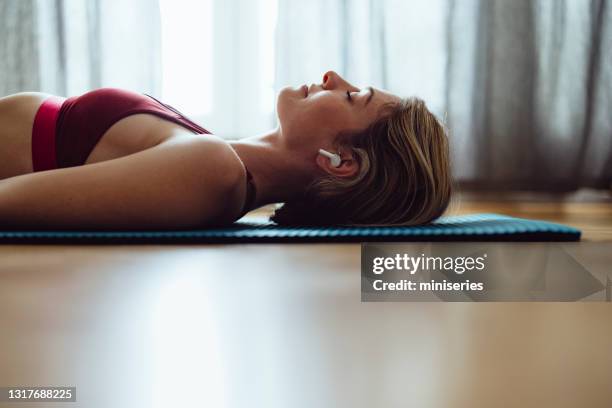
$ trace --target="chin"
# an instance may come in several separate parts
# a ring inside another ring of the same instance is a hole
[[[279,121],[282,124],[286,119],[291,117],[291,113],[294,109],[295,97],[295,88],[287,86],[288,87],[284,87],[279,91],[276,104],[276,110]]]

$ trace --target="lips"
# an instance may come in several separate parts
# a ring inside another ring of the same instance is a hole
[[[307,85],[303,85],[302,88],[304,95],[305,99],[308,95],[308,87]]]

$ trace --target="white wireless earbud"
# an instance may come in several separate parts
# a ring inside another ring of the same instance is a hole
[[[323,149],[319,149],[319,154],[326,157],[330,159],[331,165],[334,167],[339,167],[341,164],[341,157],[337,154],[331,153]]]

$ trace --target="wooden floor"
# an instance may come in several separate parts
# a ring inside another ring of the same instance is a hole
[[[358,244],[258,245],[109,246],[0,246],[0,386],[77,386],[77,403],[54,403],[52,407],[139,407],[193,406],[224,407],[493,407],[574,407],[607,408],[612,407],[612,303],[361,303],[360,298],[360,248]],[[492,212],[565,223],[582,229],[584,241],[575,245],[609,245],[612,265],[612,211],[608,203],[487,202],[464,199],[451,207],[451,213]],[[42,405],[0,402],[0,406],[31,407]]]
[[[612,242],[612,203],[602,202],[593,203],[575,202],[537,202],[463,201],[455,204],[455,208],[451,208],[450,213],[462,214],[491,212],[524,218],[545,220],[569,225],[582,230],[582,241],[598,241]]]

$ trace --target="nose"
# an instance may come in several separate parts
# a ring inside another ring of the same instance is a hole
[[[347,81],[334,71],[331,70],[326,72],[323,76],[323,81],[322,85],[324,89],[329,90],[338,88],[353,89],[357,89]]]

